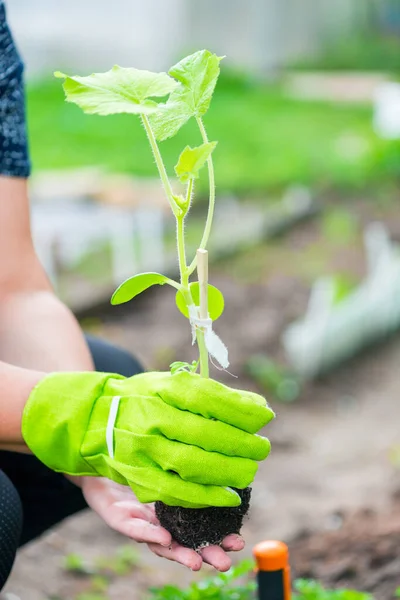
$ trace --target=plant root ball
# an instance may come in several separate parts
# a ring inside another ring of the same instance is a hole
[[[200,509],[192,509],[166,505],[159,501],[155,503],[155,511],[161,525],[170,532],[174,540],[184,546],[197,550],[210,545],[219,545],[226,536],[233,533],[240,533],[244,518],[247,514],[250,506],[251,488],[247,488],[243,490],[235,490],[240,496],[242,501],[240,506],[234,507],[215,507]]]

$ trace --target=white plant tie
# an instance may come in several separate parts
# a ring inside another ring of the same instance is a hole
[[[212,326],[213,322],[211,318],[203,319],[199,317],[199,307],[192,305],[189,308],[189,314],[192,331],[192,344],[194,344],[196,340],[196,330],[201,329],[204,334],[205,345],[210,356],[216,360],[224,370],[229,366],[228,353],[227,347],[213,330]]]
[[[113,459],[114,457],[114,429],[119,407],[121,396],[114,396],[112,399],[106,429],[106,442],[109,456]]]

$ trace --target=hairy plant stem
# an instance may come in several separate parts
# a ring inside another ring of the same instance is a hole
[[[210,156],[207,160],[209,179],[209,199],[208,212],[205,227],[199,248],[206,249],[207,244],[210,236],[214,214],[215,204],[215,177],[212,156]],[[208,143],[208,137],[203,123],[201,117],[195,117],[202,137],[203,143]],[[188,268],[189,275],[193,273],[196,268],[197,261],[195,257]]]
[[[141,115],[142,120],[153,154],[164,189],[172,210],[176,217],[181,211],[175,200],[172,188],[165,168],[159,148],[149,121],[146,115]]]
[[[184,289],[184,292],[188,294],[187,299],[191,298],[189,287],[189,277],[188,270],[186,262],[186,254],[184,234],[184,221],[185,215],[182,214],[176,217],[177,246],[180,275],[181,284]]]
[[[153,154],[164,189],[174,215],[176,219],[177,245],[181,287],[181,291],[188,307],[193,305],[194,303],[189,286],[189,278],[196,267],[196,262],[193,268],[187,266],[184,233],[184,220],[189,209],[193,190],[193,179],[189,179],[186,196],[185,209],[183,209],[176,203],[173,192],[165,167],[157,142],[148,119],[146,115],[142,115],[142,121],[148,137]],[[209,359],[204,337],[204,331],[196,329],[196,338],[199,350],[200,368],[200,373],[202,377],[209,378]],[[206,229],[203,235],[202,244],[207,243],[212,220],[215,200],[215,190],[212,192],[210,187],[210,206],[212,201],[211,217],[209,208],[206,224]],[[201,128],[203,139],[207,140],[207,136],[201,120],[198,121]],[[214,181],[213,166],[211,160],[211,172],[209,163],[210,184]],[[207,227],[208,231],[206,236]]]
[[[185,214],[182,214],[176,217],[177,231],[177,241],[178,257],[182,288],[181,292],[184,297],[188,307],[194,304],[191,292],[189,286],[189,270],[186,261],[186,253],[184,235],[184,226]],[[209,359],[204,337],[204,333],[201,329],[196,329],[196,338],[199,350],[200,370],[201,377],[209,378]],[[188,211],[193,188],[193,180],[190,180],[188,184],[186,198],[186,205]]]

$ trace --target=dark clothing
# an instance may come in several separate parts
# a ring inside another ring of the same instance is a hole
[[[65,518],[87,507],[80,489],[69,481],[61,474],[52,471],[41,463],[36,457],[12,452],[0,451],[0,591],[4,585],[12,566],[18,545],[23,545],[36,537]],[[129,377],[142,371],[140,364],[126,352],[103,341],[87,336],[89,345],[97,371],[117,373]]]
[[[30,172],[30,168],[25,117],[25,108],[23,78],[23,65],[7,24],[4,2],[0,0],[0,175],[19,177],[27,177]]]

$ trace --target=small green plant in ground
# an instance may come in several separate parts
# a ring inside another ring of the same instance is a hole
[[[284,367],[265,355],[253,355],[247,361],[245,367],[246,371],[252,379],[254,379],[261,389],[266,391],[273,395],[275,399],[284,402],[291,402],[297,399],[301,391],[301,382],[299,378],[288,369]]]
[[[149,600],[254,600],[258,597],[255,576],[251,574],[254,569],[253,561],[247,560],[232,568],[228,573],[220,574],[214,577],[205,579],[198,583],[194,583],[185,589],[168,585],[161,588],[150,589]],[[370,594],[346,589],[338,589],[334,590],[326,589],[318,582],[311,580],[297,580],[294,584],[294,600],[374,600]]]
[[[123,546],[117,549],[116,555],[113,557],[102,557],[96,561],[96,566],[100,574],[121,575],[125,575],[133,570],[132,569],[138,565],[139,561],[139,553],[133,546],[127,545],[129,546]]]
[[[297,580],[294,585],[296,592],[294,596],[294,600],[373,600],[373,598],[370,594],[353,590],[345,589],[339,589],[333,590],[325,589],[319,582],[311,580]]]
[[[86,563],[84,559],[81,555],[74,553],[70,553],[65,557],[64,564],[64,569],[69,572],[78,575],[86,576],[91,575],[94,573],[93,569],[88,565]]]
[[[88,589],[84,592],[78,595],[74,600],[107,600],[107,594],[110,582],[118,576],[124,576],[129,574],[139,564],[139,555],[137,550],[131,545],[126,545],[118,548],[113,556],[101,556],[96,559],[94,563],[89,565],[81,555],[74,553],[68,554],[64,560],[64,569],[70,573],[78,577],[83,578],[88,582]]]
[[[253,562],[249,560],[241,563],[226,573],[221,573],[214,577],[205,579],[197,583],[192,583],[185,591],[177,586],[168,585],[161,588],[151,588],[149,600],[238,600],[248,600],[255,598],[256,584],[254,578],[245,577],[255,568]]]

